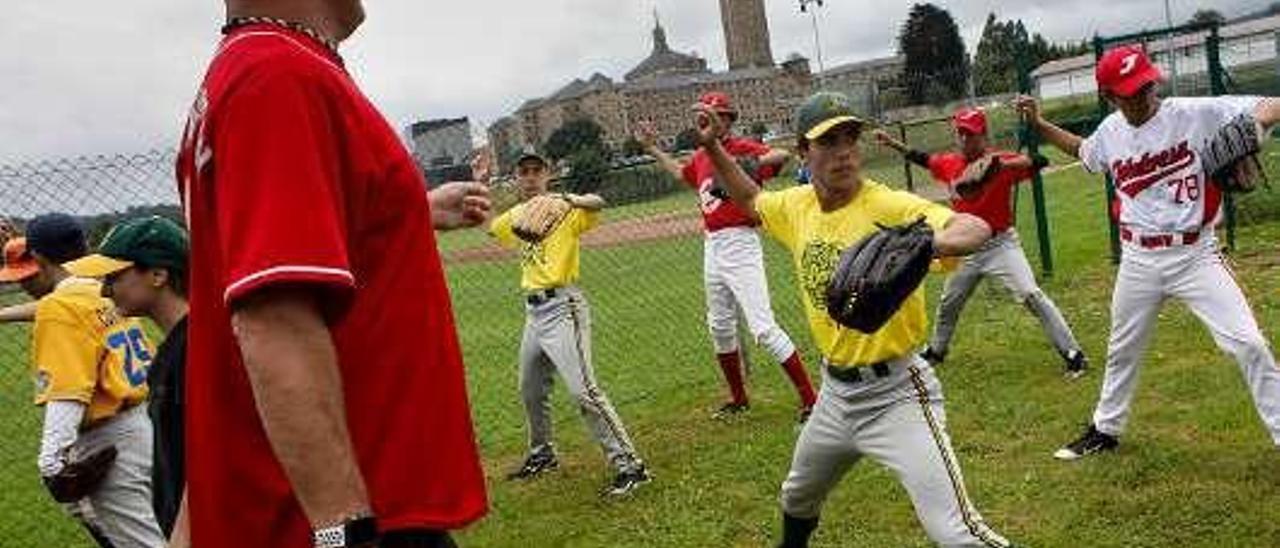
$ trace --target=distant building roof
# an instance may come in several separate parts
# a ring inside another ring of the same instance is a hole
[[[410,132],[413,137],[453,126],[464,125],[469,125],[469,121],[467,117],[461,117],[450,119],[437,119],[415,122],[410,125]]]
[[[896,66],[905,64],[905,57],[901,56],[890,56],[859,61],[843,64],[830,68],[818,74],[818,78],[826,78],[835,77],[851,73],[865,72],[877,69]]]
[[[706,61],[694,55],[683,54],[672,50],[667,43],[665,31],[659,22],[655,22],[655,27],[653,31],[653,49],[650,55],[624,76],[625,81],[629,82],[643,79],[679,74],[702,73],[708,72]]]
[[[1220,38],[1227,39],[1280,31],[1280,14],[1238,20],[1221,26],[1219,32]],[[1089,53],[1083,55],[1055,60],[1044,63],[1032,71],[1031,76],[1037,78],[1049,75],[1071,72],[1091,67],[1095,64],[1095,54]],[[1183,48],[1203,44],[1208,36],[1207,32],[1176,35],[1172,41],[1173,48]],[[1167,51],[1171,45],[1169,40],[1159,39],[1146,43],[1148,53],[1161,53]]]
[[[638,81],[625,83],[626,91],[648,91],[683,87],[694,84],[713,84],[760,78],[768,78],[782,69],[773,67],[757,67],[714,73],[708,72],[702,73],[666,75]]]

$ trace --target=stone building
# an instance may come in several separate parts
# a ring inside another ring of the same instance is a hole
[[[743,69],[772,67],[774,63],[770,41],[770,34],[763,0],[719,0],[728,61],[730,71]]]

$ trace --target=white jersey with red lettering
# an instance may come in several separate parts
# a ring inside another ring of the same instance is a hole
[[[1108,172],[1113,178],[1121,205],[1120,224],[1142,234],[1199,232],[1202,228],[1211,228],[1220,219],[1222,196],[1216,186],[1209,184],[1201,163],[1201,152],[1221,125],[1238,115],[1252,112],[1261,98],[1249,96],[1171,98],[1163,99],[1155,116],[1138,127],[1131,126],[1119,111],[1105,119],[1095,132],[1081,144],[1079,155],[1086,169],[1095,173]]]
[[[1262,99],[1256,97],[1163,98],[1155,116],[1135,128],[1119,113],[1110,116],[1082,143],[1079,154],[1087,170],[1107,173],[1113,177],[1122,206],[1120,218],[1123,250],[1112,299],[1112,319],[1105,376],[1090,431],[1055,454],[1060,459],[1073,459],[1095,452],[1100,443],[1091,443],[1093,429],[1109,436],[1119,436],[1125,429],[1136,387],[1140,361],[1164,302],[1173,299],[1183,302],[1206,326],[1218,347],[1237,361],[1258,412],[1274,443],[1280,446],[1280,374],[1274,355],[1224,257],[1219,253],[1212,229],[1221,217],[1222,192],[1206,178],[1199,156],[1216,130],[1240,114],[1252,113]]]

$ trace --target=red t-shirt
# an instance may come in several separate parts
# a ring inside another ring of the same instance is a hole
[[[1012,189],[1018,182],[1029,179],[1034,172],[1029,168],[1004,168],[999,170],[974,198],[966,199],[954,196],[952,200],[952,208],[956,211],[978,216],[988,223],[995,232],[1006,230],[1012,225]],[[962,175],[969,162],[961,152],[947,152],[930,155],[928,165],[931,174],[937,181],[950,186]],[[1003,160],[1011,160],[1017,158],[1018,154],[1010,152],[995,152]]]
[[[756,226],[750,216],[728,198],[727,191],[722,184],[717,184],[714,164],[705,150],[699,149],[683,168],[683,181],[698,192],[706,232],[713,232],[724,228],[742,226],[749,227]],[[746,156],[761,157],[769,153],[771,149],[762,143],[751,139],[731,136],[721,142],[728,154],[736,158]],[[777,175],[779,167],[762,165],[755,172],[749,174],[759,184]]]
[[[263,430],[230,321],[230,305],[259,289],[286,284],[311,288],[323,301],[342,376],[349,431],[374,510],[384,529],[462,527],[487,512],[486,493],[471,422],[462,361],[442,265],[438,255],[424,181],[396,134],[348,76],[336,55],[303,34],[259,25],[240,28],[222,41],[193,107],[177,162],[178,181],[191,233],[187,440],[188,493],[193,544],[206,547],[311,546],[310,527]]]

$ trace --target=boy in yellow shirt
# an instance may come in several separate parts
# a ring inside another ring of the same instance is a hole
[[[585,295],[576,285],[579,275],[579,237],[599,224],[599,211],[606,205],[602,198],[594,194],[568,195],[563,196],[575,207],[540,243],[525,242],[516,237],[511,226],[525,204],[517,205],[494,219],[488,232],[503,245],[521,250],[521,286],[525,293],[527,317],[519,355],[521,391],[528,419],[530,452],[522,467],[509,475],[508,479],[528,479],[558,467],[552,440],[549,396],[554,376],[557,372],[578,404],[581,414],[617,472],[615,479],[602,491],[605,495],[620,496],[651,480],[613,406],[595,380],[591,360],[590,313]],[[517,177],[522,196],[526,200],[546,193],[550,177],[549,165],[545,159],[535,153],[526,153],[517,161]]]
[[[842,251],[878,229],[876,224],[901,225],[923,218],[934,231],[935,256],[967,255],[990,238],[990,227],[978,217],[954,212],[910,193],[896,191],[861,176],[858,140],[865,123],[855,115],[849,98],[839,93],[816,93],[801,105],[796,114],[798,145],[811,174],[811,184],[780,191],[763,191],[746,176],[715,139],[718,119],[706,110],[698,113],[699,141],[724,177],[731,198],[761,221],[764,231],[780,242],[792,255],[810,328],[822,356],[823,381],[817,404],[797,440],[791,468],[781,490],[784,548],[807,546],[826,496],[853,464],[867,456],[892,470],[906,489],[929,538],[941,546],[1007,546],[1009,542],[987,527],[969,500],[947,430],[940,382],[927,362],[917,355],[925,339],[927,318],[922,290],[917,289],[881,329],[869,335],[840,326],[826,313],[824,293]]]
[[[64,466],[112,446],[117,453],[109,472],[90,494],[79,500],[61,500],[71,514],[81,521],[103,545],[161,547],[165,544],[151,506],[152,426],[145,413],[148,371],[154,351],[137,321],[119,317],[111,301],[102,297],[99,281],[71,276],[60,264],[83,257],[88,250],[84,234],[76,220],[64,214],[47,214],[32,219],[27,226],[27,236],[5,242],[4,268],[0,270],[0,282],[18,282],[28,294],[37,299],[31,346],[36,405],[44,406],[45,413],[38,467],[47,484],[53,485]]]

